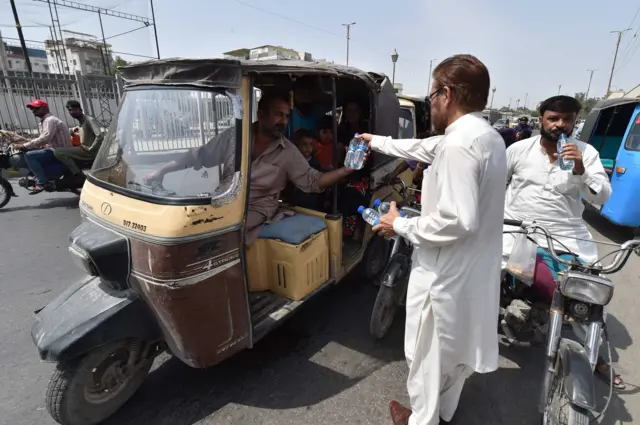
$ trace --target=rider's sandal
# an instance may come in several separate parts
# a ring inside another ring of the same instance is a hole
[[[611,368],[608,364],[599,362],[595,369],[595,375],[602,380],[607,384],[611,384],[610,380]],[[616,374],[614,369],[613,374],[614,375],[613,382],[613,388],[619,390],[623,390],[626,388],[626,384],[620,375]],[[606,370],[603,372],[599,369],[603,364],[606,365]]]
[[[32,195],[34,195],[43,192],[45,189],[45,187],[41,185],[36,185],[29,194]]]

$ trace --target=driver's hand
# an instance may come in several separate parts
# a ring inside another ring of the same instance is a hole
[[[145,184],[149,184],[161,181],[163,176],[162,175],[159,170],[157,170],[153,172],[146,175],[142,177],[142,179]]]
[[[22,143],[15,143],[11,146],[13,146],[13,148],[20,151],[25,150],[24,144]]]

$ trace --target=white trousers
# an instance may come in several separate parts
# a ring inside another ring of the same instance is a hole
[[[407,326],[405,332],[405,353],[409,369],[407,387],[411,402],[412,414],[409,421],[409,425],[439,425],[440,418],[446,421],[451,420],[457,408],[465,380],[473,373],[473,369],[465,365],[459,365],[447,373],[442,374],[440,349],[433,311],[429,297],[418,312],[419,305],[411,306],[409,300],[407,304]]]

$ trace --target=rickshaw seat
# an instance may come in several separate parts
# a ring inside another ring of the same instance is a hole
[[[308,239],[313,235],[327,228],[325,223],[321,218],[300,214],[287,217],[275,223],[265,225],[261,231],[258,237],[264,239],[277,239],[289,244],[298,245]]]
[[[603,166],[603,168],[612,170],[614,167],[614,163],[616,162],[612,159],[609,159],[601,158],[601,162]]]

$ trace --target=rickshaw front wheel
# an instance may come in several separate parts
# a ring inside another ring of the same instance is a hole
[[[142,341],[134,340],[121,340],[99,347],[79,358],[69,361],[59,363],[50,380],[46,395],[46,407],[52,418],[62,425],[92,425],[100,423],[112,415],[123,406],[136,391],[145,379],[152,365],[153,358],[142,358]]]

